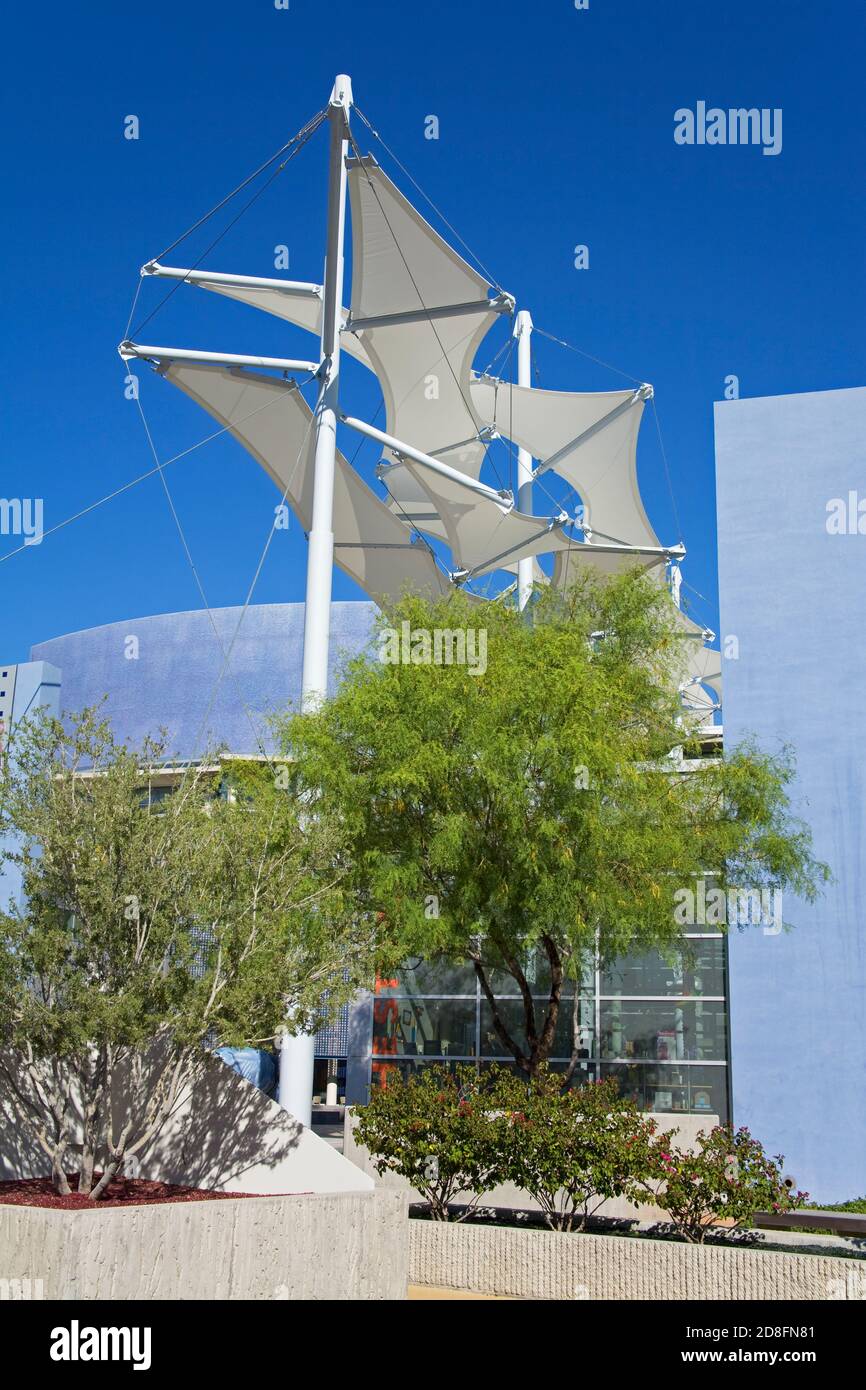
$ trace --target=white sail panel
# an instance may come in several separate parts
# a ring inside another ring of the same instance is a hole
[[[418,213],[372,158],[348,161],[353,243],[352,318],[358,320],[395,314],[422,314],[428,310],[482,301],[480,309],[453,316],[433,316],[408,322],[376,325],[343,335],[343,342],[357,341],[378,378],[385,402],[386,432],[476,478],[482,467],[485,449],[477,437],[482,426],[471,401],[470,372],[478,346],[499,315],[486,305],[490,284],[467,264]],[[385,457],[397,465],[388,473],[389,504],[397,515],[413,511],[417,493],[407,470],[387,452]],[[442,526],[431,517],[430,533],[442,536]]]
[[[383,461],[377,470],[381,481],[388,494],[386,506],[405,524],[442,540],[447,540],[447,533],[443,522],[429,496],[412,473],[402,463]]]
[[[477,437],[483,425],[473,410],[469,384],[470,368],[480,342],[497,314],[484,310],[477,313],[438,320],[381,326],[361,331],[357,335],[369,363],[380,382],[384,399],[387,433],[425,453],[436,455],[453,467],[478,478],[486,447]],[[344,333],[343,343],[352,338]]]
[[[284,494],[305,531],[310,529],[312,513],[314,438],[311,412],[297,387],[277,378],[212,365],[169,362],[161,373],[217,419],[248,450]],[[425,545],[411,543],[406,530],[337,450],[333,518],[335,562],[378,602],[396,598],[406,589],[434,596],[448,592],[450,585]]]
[[[207,282],[194,282],[200,287],[223,295],[283,319],[321,338],[323,303],[322,298],[290,293],[267,287],[255,287]],[[360,341],[351,334],[344,334],[341,339],[341,349],[370,368],[372,366]],[[347,311],[343,309],[343,320],[348,317]]]
[[[585,506],[587,523],[599,536],[632,546],[659,547],[659,542],[645,512],[638,485],[636,452],[643,407],[641,399],[630,405],[635,393],[631,390],[601,393],[573,393],[515,386],[487,377],[476,377],[471,384],[473,403],[482,420],[531,453],[539,464],[566,450],[552,469],[577,489]],[[566,448],[620,407],[627,407],[587,439]]]
[[[486,298],[491,288],[489,281],[461,258],[437,233],[389,179],[372,156],[347,161],[353,228],[352,315],[360,318],[449,306]]]
[[[712,710],[715,704],[721,702],[722,688],[721,653],[713,648],[690,642],[687,651],[687,665],[688,675],[683,694],[687,703],[693,708],[701,710]],[[714,700],[703,687],[708,687],[714,692]]]
[[[501,501],[479,494],[459,482],[435,473],[422,465],[407,462],[406,466],[432,501],[443,521],[455,568],[480,576],[502,568],[502,563],[545,552],[553,548],[553,538],[559,533],[547,518],[530,516],[516,511],[505,498]]]
[[[660,571],[659,578],[663,578],[663,569],[668,557],[665,551],[658,548],[623,547],[575,541],[563,536],[564,544],[560,543],[556,548],[553,565],[552,582],[557,588],[565,588],[588,570],[600,576],[609,577],[623,572],[632,567],[639,566],[646,571]]]

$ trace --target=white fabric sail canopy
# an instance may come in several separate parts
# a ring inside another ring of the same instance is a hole
[[[441,516],[455,566],[461,571],[480,576],[502,567],[502,561],[512,561],[553,549],[561,524],[551,524],[551,519],[523,514],[515,509],[510,500],[482,496],[455,480],[445,477],[422,465],[407,461],[406,467]]]
[[[661,578],[668,558],[667,552],[658,548],[619,547],[602,543],[592,543],[573,540],[559,548],[554,556],[552,582],[557,588],[564,588],[578,579],[580,575],[588,570],[599,576],[610,577],[638,565],[646,571],[658,571]]]
[[[313,334],[320,340],[322,325],[323,301],[321,296],[298,295],[288,290],[284,291],[273,288],[205,282],[200,287],[220,294],[283,319]],[[341,341],[342,349],[368,367],[372,366],[359,340],[351,335],[344,335]],[[348,317],[347,311],[343,310],[343,318]]]
[[[166,379],[187,394],[229,430],[267,472],[291,506],[305,531],[310,529],[312,515],[314,436],[311,412],[297,386],[281,379],[223,367],[170,361],[160,370]],[[448,592],[451,586],[425,545],[411,542],[405,527],[374,494],[338,450],[334,489],[334,561],[379,603],[397,597],[406,589],[435,596]]]
[[[473,373],[472,365],[481,340],[512,301],[496,290],[487,277],[464,260],[416,210],[371,156],[347,160],[352,242],[352,306],[343,312],[342,349],[375,372],[383,393],[387,435],[477,480],[490,436],[497,433],[530,452],[543,475],[546,465],[573,486],[583,502],[590,541],[576,541],[559,518],[521,514],[509,494],[500,500],[474,492],[386,445],[380,475],[389,497],[382,503],[338,453],[335,493],[335,560],[373,596],[390,596],[409,584],[439,593],[449,584],[424,543],[411,544],[410,531],[421,531],[448,544],[460,579],[513,568],[519,558],[554,553],[553,583],[563,585],[585,568],[608,575],[635,563],[660,573],[667,557],[647,518],[638,487],[635,454],[644,401],[632,390],[582,393],[531,389]],[[162,373],[227,426],[283,489],[305,528],[311,522],[312,450],[301,444],[311,420],[309,408],[294,384],[232,368],[174,361]],[[320,335],[323,301],[316,287],[245,282],[192,282]]]
[[[336,449],[333,504],[334,562],[377,602],[386,604],[408,590],[433,598],[495,571],[514,573],[519,559],[531,559],[535,581],[564,589],[585,573],[611,577],[635,565],[662,585],[668,560],[680,560],[683,548],[661,546],[647,515],[637,480],[637,443],[648,387],[605,392],[551,391],[513,384],[472,370],[480,344],[502,314],[513,315],[514,301],[452,249],[369,155],[345,161],[351,224],[352,285],[350,307],[339,310],[340,349],[375,374],[382,391],[385,418],[383,431],[337,407],[337,418],[384,447],[378,471],[388,497],[382,502]],[[122,344],[121,353],[158,360],[160,375],[195,401],[235,437],[269,475],[307,532],[312,526],[315,443],[315,418],[296,383],[247,368],[266,366],[316,372],[313,362],[158,348]],[[323,287],[306,283],[174,268],[149,262],[143,272],[185,280],[322,337]],[[575,490],[584,505],[582,530],[565,515],[530,515],[518,510],[511,492],[478,485],[489,441],[502,438],[529,452],[535,464],[535,510],[552,511],[542,479],[555,473]],[[711,636],[678,609],[687,639],[671,663],[684,708],[710,719],[721,701],[721,656],[705,643]],[[326,279],[336,304],[343,303],[343,267],[331,254],[346,209],[341,207],[338,221],[330,221]],[[450,578],[417,532],[424,532],[450,549]],[[312,559],[323,558],[316,580],[324,586],[326,521]],[[318,379],[327,383],[333,362],[318,364]],[[548,578],[538,559],[553,556],[552,575]],[[332,177],[339,173],[335,144]],[[433,459],[452,470],[440,474]],[[529,380],[523,357],[520,379]]]
[[[636,452],[643,405],[632,390],[601,393],[574,393],[515,386],[483,375],[472,380],[471,389],[474,406],[481,419],[527,451],[541,464],[564,451],[552,469],[578,491],[586,509],[586,523],[601,537],[633,546],[655,548],[660,544],[646,514],[638,487]],[[601,421],[622,406],[621,414],[607,423]],[[589,430],[602,424],[590,438],[575,443]]]
[[[710,713],[722,698],[721,652],[695,642],[689,644],[687,659],[688,676],[683,689],[684,700],[690,708]],[[713,693],[712,697],[704,687],[708,687]]]
[[[419,214],[372,158],[349,161],[349,192],[351,204],[353,256],[351,322],[396,315],[415,315],[408,321],[371,325],[343,335],[344,345],[356,339],[378,378],[384,395],[387,433],[477,478],[484,458],[484,444],[477,439],[482,426],[471,401],[470,372],[479,343],[498,318],[497,310],[488,306],[490,282],[466,263]],[[412,512],[418,490],[399,461],[387,477],[394,510]],[[426,312],[469,304],[480,307],[452,316]]]

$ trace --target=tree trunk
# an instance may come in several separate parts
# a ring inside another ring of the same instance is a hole
[[[546,935],[542,940],[551,970],[551,983],[544,1020],[540,1034],[536,1028],[535,1009],[528,983],[518,961],[512,957],[495,942],[506,968],[518,986],[522,1001],[528,1050],[524,1050],[508,1031],[500,1013],[484,967],[478,959],[472,961],[484,995],[491,1009],[494,1028],[499,1039],[528,1079],[532,1080],[541,1066],[549,1060],[553,1046],[560,1009],[563,980],[563,968],[560,954],[554,942]]]
[[[78,1193],[84,1195],[90,1195],[92,1186],[95,1156],[90,1146],[86,1145],[81,1157],[79,1165],[78,1184]]]
[[[69,1195],[71,1190],[64,1170],[62,1164],[63,1150],[55,1152],[52,1163],[52,1179],[55,1191],[59,1195],[64,1196]]]
[[[93,1201],[99,1200],[107,1187],[115,1176],[122,1162],[122,1158],[118,1159],[113,1159],[105,1164],[105,1168],[96,1186],[90,1194]]]

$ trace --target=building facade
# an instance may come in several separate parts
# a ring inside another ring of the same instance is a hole
[[[750,1126],[771,1152],[783,1152],[798,1183],[822,1203],[862,1196],[866,1186],[866,747],[862,734],[866,645],[866,388],[723,402],[715,407],[721,631],[725,693],[725,742],[728,749],[750,736],[771,753],[791,745],[796,757],[795,809],[812,829],[816,856],[828,864],[835,879],[815,904],[786,899],[782,916],[791,930],[732,931],[729,936],[733,1111],[736,1122]]]
[[[627,958],[603,969],[588,960],[578,989],[565,997],[553,1065],[565,1068],[576,1036],[580,1079],[616,1075],[623,1090],[648,1111],[716,1115],[750,1127],[771,1152],[783,1152],[796,1181],[820,1201],[846,1200],[863,1192],[866,1169],[866,904],[866,747],[860,734],[866,602],[866,389],[720,403],[716,412],[721,618],[727,748],[749,737],[770,752],[792,744],[797,760],[795,807],[813,830],[816,854],[828,863],[835,879],[816,904],[786,900],[783,915],[791,930],[766,925],[725,933],[697,928],[686,951],[670,963],[657,956]],[[285,604],[226,609],[158,615],[69,634],[37,645],[24,666],[0,666],[0,737],[34,705],[74,709],[103,702],[119,736],[134,742],[164,726],[171,755],[192,760],[220,748],[245,756],[271,750],[268,715],[300,699],[304,606]],[[476,980],[466,969],[416,959],[353,1004],[319,1040],[322,1078],[336,1068],[350,1103],[362,1103],[391,1067],[409,1072],[439,1060],[481,1066],[504,1058]],[[335,688],[343,660],[367,645],[375,613],[370,603],[333,604],[330,685]],[[521,1004],[505,978],[495,985],[502,1010],[516,1021]],[[543,964],[527,962],[540,1009],[546,996]],[[21,890],[7,875],[1,886],[6,901]]]

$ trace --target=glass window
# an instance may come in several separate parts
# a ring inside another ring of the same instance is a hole
[[[601,1058],[640,1058],[663,1062],[683,1060],[726,1060],[726,1016],[724,1003],[648,1001],[615,1000],[601,1001],[599,1052]]]
[[[600,995],[646,996],[651,995],[690,995],[725,996],[725,944],[722,938],[686,941],[669,962],[658,952],[626,956],[609,965],[600,973]]]
[[[475,1038],[476,1007],[474,1000],[422,999],[415,997],[389,997],[375,999],[373,1006],[373,1056],[438,1057],[448,1056],[475,1057]]]
[[[550,966],[544,949],[540,945],[532,948],[521,961],[521,968],[533,994],[542,995],[550,989]],[[506,970],[488,969],[487,976],[493,991],[497,996],[520,996],[520,987],[514,977]],[[594,964],[591,953],[586,953],[580,965],[580,987],[578,992],[591,994],[594,990]],[[563,988],[563,995],[574,996],[574,980],[567,979]]]
[[[551,1057],[570,1057],[572,1052],[573,1022],[573,999],[563,1001],[559,1012]],[[521,1000],[504,999],[497,1001],[498,1011],[507,1031],[521,1047],[526,1047],[524,1007]],[[492,1010],[486,999],[481,1000],[481,1056],[507,1056],[506,1050],[494,1027]],[[578,1037],[579,1055],[588,1059],[593,1055],[594,1000],[582,998],[579,1000]],[[535,1002],[535,1022],[537,1031],[542,1028],[547,1012],[546,1001],[538,998]]]
[[[414,1059],[373,1057],[371,1071],[371,1089],[388,1085],[388,1077],[399,1074],[405,1082],[420,1073],[425,1067],[433,1065],[443,1067],[450,1072],[455,1072],[458,1066],[470,1066],[474,1064],[465,1062],[461,1063],[432,1058],[426,1059],[422,1058]]]
[[[677,1066],[634,1064],[601,1065],[601,1077],[615,1076],[622,1094],[633,1101],[643,1110],[658,1113],[683,1113],[706,1114],[711,1124],[713,1116],[717,1116],[721,1123],[727,1123],[728,1113],[726,1081],[727,1071],[726,1067]]]
[[[376,987],[376,995],[468,995],[474,997],[476,993],[476,977],[472,965],[456,964],[442,957],[426,960],[415,957],[406,962],[394,976],[378,979]]]

